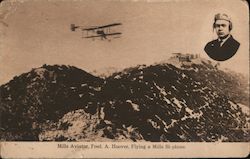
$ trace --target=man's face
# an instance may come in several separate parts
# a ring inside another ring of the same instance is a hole
[[[219,38],[223,38],[224,37],[230,33],[229,26],[229,22],[225,20],[216,20],[215,25],[215,29],[217,34]]]

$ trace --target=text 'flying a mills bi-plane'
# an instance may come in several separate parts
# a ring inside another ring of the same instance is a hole
[[[81,26],[76,26],[75,24],[71,24],[71,31],[76,31],[76,29],[79,29],[83,32],[81,33],[86,32],[86,36],[83,35],[85,34],[82,34],[82,38],[92,38],[93,40],[97,37],[100,37],[101,41],[102,40],[106,39],[111,40],[106,37],[120,38],[121,32],[111,32],[111,27],[117,26],[119,25],[123,25],[120,23],[112,23],[114,24],[110,24],[101,26],[97,26],[93,27],[85,28]]]

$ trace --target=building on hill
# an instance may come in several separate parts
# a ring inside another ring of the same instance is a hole
[[[178,59],[179,62],[191,62],[192,59],[196,59],[200,57],[199,54],[195,54],[185,53],[187,54],[179,53],[172,53],[173,56],[169,57],[172,59]]]

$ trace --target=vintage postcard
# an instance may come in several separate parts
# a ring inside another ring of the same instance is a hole
[[[245,157],[249,155],[250,146],[249,75],[249,4],[243,0],[3,0],[0,4],[0,113],[1,117],[0,128],[0,152],[1,158],[124,158],[225,157]]]

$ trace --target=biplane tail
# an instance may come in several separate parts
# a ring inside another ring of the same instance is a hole
[[[70,27],[71,31],[74,31],[79,27],[74,25],[76,24],[71,24]]]

